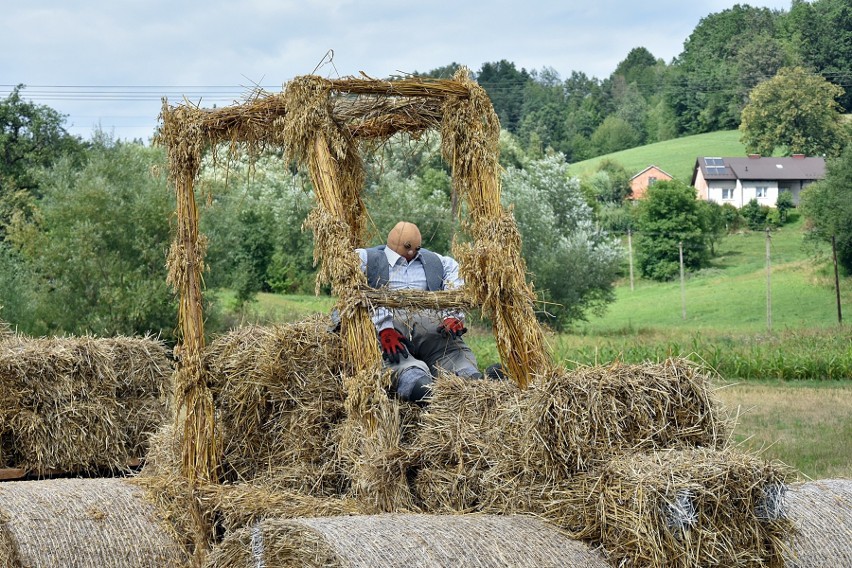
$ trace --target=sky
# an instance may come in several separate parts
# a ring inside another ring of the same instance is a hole
[[[485,63],[506,60],[528,70],[554,69],[564,79],[576,70],[601,79],[608,77],[634,47],[645,47],[656,57],[669,62],[683,51],[683,44],[702,18],[742,3],[735,0],[550,0],[434,0],[427,2],[376,0],[251,0],[232,1],[128,0],[0,0],[0,97],[5,98],[17,84],[23,84],[22,98],[51,107],[66,116],[66,130],[85,139],[99,129],[118,139],[149,141],[157,125],[163,97],[172,105],[187,101],[208,108],[237,104],[256,86],[277,93],[290,78],[310,73],[334,79],[364,73],[375,79],[427,71],[456,62],[476,71]],[[791,0],[752,0],[749,5],[789,11]]]

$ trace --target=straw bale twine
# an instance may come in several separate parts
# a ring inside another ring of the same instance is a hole
[[[852,566],[852,479],[829,479],[792,485],[786,495],[786,509],[787,515],[795,525],[796,533],[791,540],[792,549],[787,556],[787,564],[789,568],[807,568]]]
[[[454,515],[444,516],[409,514],[405,515],[387,515],[289,519],[267,519],[230,535],[211,553],[206,568],[235,567],[292,566],[324,568],[433,567],[461,566],[486,568],[511,566],[519,568],[574,567],[604,568],[608,566],[602,555],[585,544],[571,539],[554,527],[536,518],[519,516]]]
[[[38,476],[60,471],[89,471],[126,468],[128,460],[144,455],[147,437],[167,419],[167,391],[172,369],[164,344],[151,338],[30,338],[19,336],[0,342],[0,449],[0,466],[22,468]]]
[[[55,479],[36,481],[7,482],[0,485],[0,565],[10,568],[38,567],[43,568],[96,567],[160,568],[185,566],[187,558],[149,504],[143,499],[139,488],[120,479]]]
[[[597,471],[575,476],[573,483],[564,494],[566,506],[577,518],[574,530],[577,536],[601,543],[613,564],[620,566],[653,567],[720,566],[757,566],[782,567],[786,541],[793,529],[790,520],[784,516],[779,500],[784,488],[785,468],[752,456],[731,451],[693,449],[617,456]]]

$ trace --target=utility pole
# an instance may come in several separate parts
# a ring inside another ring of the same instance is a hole
[[[771,297],[771,268],[770,245],[771,240],[769,227],[767,226],[765,230],[766,236],[766,292],[767,326],[768,332],[772,332],[772,320]]]
[[[632,229],[628,228],[627,234],[628,238],[629,269],[630,285],[631,292],[634,290],[634,274],[633,263],[632,240]]]
[[[839,284],[838,265],[836,249],[836,238],[833,234],[831,240],[832,244],[832,248],[835,280],[836,298],[838,320],[838,324],[842,325],[842,321],[841,298]]]
[[[684,261],[683,258],[683,242],[679,240],[679,253],[680,275],[681,294],[682,304],[682,319],[686,321],[686,313],[685,290]]]

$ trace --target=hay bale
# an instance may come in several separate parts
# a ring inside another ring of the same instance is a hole
[[[597,471],[575,476],[570,487],[564,487],[565,508],[573,519],[575,535],[601,543],[614,565],[641,567],[744,566],[784,567],[783,553],[793,526],[780,507],[786,469],[751,456],[730,451],[696,450],[680,450],[615,457]]]
[[[253,326],[236,329],[212,342],[205,353],[204,361],[209,371],[218,427],[221,428],[224,444],[223,470],[225,479],[233,481],[254,479],[261,476],[270,477],[276,468],[312,467],[322,478],[310,481],[318,487],[339,489],[339,475],[335,464],[335,446],[331,440],[333,429],[343,418],[344,391],[341,378],[342,346],[339,336],[328,332],[330,322],[327,317],[316,316],[297,323],[267,327]]]
[[[143,500],[141,490],[120,479],[56,479],[52,480],[9,482],[0,485],[0,565],[10,568],[37,566],[41,568],[56,568],[102,566],[135,568],[177,567],[186,565],[187,557],[155,515],[153,508]]]
[[[290,520],[268,519],[229,535],[210,555],[206,568],[245,566],[292,566],[324,568],[427,567],[464,566],[491,567],[577,567],[604,568],[608,566],[601,554],[583,543],[570,539],[554,527],[532,517],[516,516],[455,515],[451,516],[416,515],[379,515],[296,519]]]
[[[504,450],[518,449],[517,458],[524,469],[542,472],[549,479],[559,480],[586,470],[612,455],[627,451],[700,447],[720,448],[728,441],[728,427],[720,405],[713,396],[710,375],[688,360],[672,358],[659,363],[620,364],[580,367],[574,370],[557,370],[537,380],[524,394],[516,414],[508,417],[511,422],[510,435],[505,438]]]
[[[164,344],[151,338],[30,338],[19,336],[0,343],[0,467],[22,468],[35,475],[45,475],[57,472],[115,470],[126,469],[128,462],[145,454],[147,437],[167,418],[169,382],[172,370]]]
[[[832,479],[792,485],[786,496],[786,509],[787,515],[795,525],[796,533],[791,540],[791,550],[787,557],[787,565],[791,568],[806,568],[852,566],[852,479]]]

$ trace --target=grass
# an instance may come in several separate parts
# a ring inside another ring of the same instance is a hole
[[[852,479],[852,449],[849,442],[852,438],[852,380],[839,383],[805,383],[755,382],[724,385],[716,392],[731,413],[738,418],[733,441],[745,450],[755,452],[768,459],[779,460],[794,468],[804,477],[819,479],[842,477]]]
[[[687,183],[691,181],[695,161],[700,156],[711,156],[734,157],[746,155],[744,145],[739,141],[740,133],[737,129],[690,136],[656,143],[617,152],[578,162],[571,165],[568,172],[573,176],[581,177],[595,172],[599,163],[606,158],[621,164],[631,175],[640,172],[650,165],[655,165],[676,178]]]

